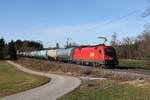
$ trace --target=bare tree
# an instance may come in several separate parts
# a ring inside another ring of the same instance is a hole
[[[113,46],[117,46],[118,45],[117,34],[115,31],[114,34],[113,32],[111,39],[112,37],[110,44]]]

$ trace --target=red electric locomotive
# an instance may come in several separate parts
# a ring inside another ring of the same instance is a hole
[[[115,49],[113,47],[109,46],[102,45],[99,45],[95,46],[91,46],[83,47],[75,48],[74,50],[73,57],[72,57],[75,62],[82,64],[86,64],[95,66],[108,67],[113,67],[113,66],[118,64],[118,62]]]

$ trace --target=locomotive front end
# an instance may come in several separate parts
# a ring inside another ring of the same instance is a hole
[[[118,63],[119,63],[117,59],[116,50],[112,47],[107,47],[105,48],[104,49],[104,56],[105,64],[111,66],[118,65]]]

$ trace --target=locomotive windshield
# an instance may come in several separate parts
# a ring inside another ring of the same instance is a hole
[[[114,48],[105,48],[105,52],[107,56],[111,56],[115,57],[116,56],[116,52]]]

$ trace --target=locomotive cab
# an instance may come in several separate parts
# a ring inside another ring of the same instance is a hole
[[[104,50],[104,56],[105,64],[108,65],[118,65],[117,55],[116,54],[116,50],[112,47],[105,47]]]

